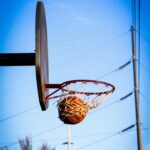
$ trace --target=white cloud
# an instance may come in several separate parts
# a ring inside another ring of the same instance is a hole
[[[71,16],[71,18],[72,18],[76,21],[83,24],[90,24],[91,22],[90,18],[86,16],[80,12],[78,12],[80,11],[74,8],[76,7],[73,7],[73,5],[68,4],[60,2],[56,2],[55,5],[56,7],[62,11],[67,13],[67,14]]]

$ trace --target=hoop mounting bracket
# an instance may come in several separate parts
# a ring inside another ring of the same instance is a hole
[[[34,66],[35,64],[35,53],[0,53],[0,66]]]
[[[60,88],[61,86],[61,84],[45,84],[45,86],[47,89],[50,88]]]

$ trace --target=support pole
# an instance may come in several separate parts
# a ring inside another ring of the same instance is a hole
[[[67,129],[67,142],[62,143],[63,145],[67,145],[68,146],[68,150],[71,150],[71,145],[75,145],[74,144],[73,142],[70,142],[70,126],[68,124]]]
[[[69,124],[67,128],[68,130],[68,150],[70,150],[70,128]]]
[[[137,134],[137,138],[138,150],[142,150],[142,139],[141,134],[140,123],[140,119],[139,104],[139,96],[138,85],[137,74],[137,70],[136,59],[137,61],[136,52],[135,43],[134,30],[133,26],[131,26],[131,30],[132,44],[132,49],[133,65],[133,71],[134,83],[134,87],[135,103],[135,109],[136,113],[135,111],[136,117],[136,124]]]
[[[0,53],[0,66],[34,66],[35,64],[35,53]]]

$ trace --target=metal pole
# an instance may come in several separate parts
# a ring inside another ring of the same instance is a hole
[[[139,105],[139,94],[138,87],[137,72],[137,67],[136,62],[137,58],[136,56],[135,41],[134,34],[134,30],[133,26],[131,26],[131,30],[132,44],[132,49],[133,65],[133,69],[134,83],[135,103],[136,123],[137,134],[137,138],[138,150],[142,150],[142,140],[141,133],[140,124],[140,120]]]
[[[35,64],[35,53],[0,53],[0,66],[34,66]]]
[[[68,127],[68,150],[70,150],[70,126],[68,125],[67,129]]]

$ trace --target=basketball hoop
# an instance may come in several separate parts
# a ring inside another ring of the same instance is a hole
[[[58,88],[46,96],[46,101],[58,98],[57,103],[58,111],[60,120],[64,122],[66,124],[77,124],[81,122],[84,119],[88,112],[90,110],[97,107],[104,102],[109,95],[115,90],[115,87],[111,84],[106,82],[94,80],[69,80],[71,81],[67,81],[60,84],[47,84],[45,85],[46,89],[51,88]]]
[[[103,102],[105,101],[108,96],[114,92],[115,88],[112,84],[106,82],[95,80],[69,80],[71,81],[67,81],[60,84],[46,84],[46,88],[57,88],[56,90],[46,96],[46,100],[51,100],[57,98],[59,98],[59,102],[65,98],[65,97],[70,96],[75,96],[80,98],[92,108],[90,109],[97,107]],[[56,93],[60,92],[59,93],[59,94]]]

